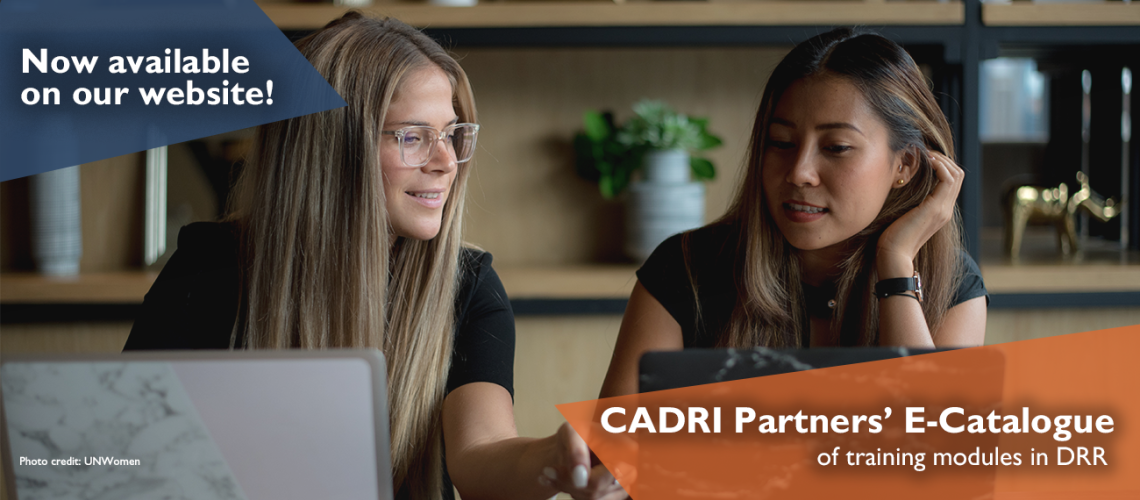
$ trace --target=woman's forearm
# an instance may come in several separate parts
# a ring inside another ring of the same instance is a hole
[[[570,492],[577,498],[616,500],[625,496],[611,474],[601,466],[591,468],[590,452],[585,442],[569,424],[564,423],[555,434],[541,439],[516,437],[510,393],[500,385],[486,383],[471,383],[454,390],[444,401],[443,420],[447,465],[452,481],[464,499],[547,499],[561,491]]]
[[[915,348],[935,348],[933,338],[926,323],[920,304],[915,298],[899,295],[895,295],[879,300],[879,346],[893,346]]]
[[[544,466],[555,462],[557,446],[555,435],[540,439],[519,437],[469,446],[461,450],[448,450],[448,470],[454,484],[465,500],[494,499],[547,499],[558,493],[555,489],[540,484],[536,478],[542,475]]]

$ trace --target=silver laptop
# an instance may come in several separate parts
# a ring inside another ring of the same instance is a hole
[[[124,353],[119,355],[7,357],[0,360],[0,420],[5,460],[4,481],[10,499],[105,499],[269,500],[326,498],[349,499],[390,499],[392,495],[384,357],[376,350],[254,352],[200,351]]]

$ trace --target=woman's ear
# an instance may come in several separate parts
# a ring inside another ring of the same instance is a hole
[[[916,175],[923,164],[922,157],[923,151],[920,147],[911,146],[905,148],[896,155],[896,166],[894,170],[894,183],[893,188],[900,188],[910,183]]]

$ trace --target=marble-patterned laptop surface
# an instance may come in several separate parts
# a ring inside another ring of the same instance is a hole
[[[385,498],[390,494],[386,424],[378,432],[376,398],[375,366],[358,357],[311,359],[226,358],[214,359],[142,360],[123,355],[122,360],[5,361],[0,370],[9,457],[17,496],[20,500],[45,499],[143,499],[246,500],[300,498]]]

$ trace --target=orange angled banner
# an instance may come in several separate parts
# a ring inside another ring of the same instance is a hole
[[[846,498],[851,499],[1140,499],[1140,359],[1140,327],[1136,326],[907,357],[562,405],[558,408],[635,500],[659,500],[705,498],[750,499]]]

